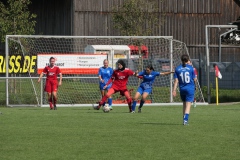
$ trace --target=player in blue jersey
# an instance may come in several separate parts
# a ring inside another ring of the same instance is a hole
[[[135,74],[135,76],[141,77],[143,80],[138,88],[133,100],[132,107],[132,113],[135,113],[135,110],[138,98],[142,95],[142,100],[141,98],[140,104],[138,108],[138,112],[141,113],[141,110],[146,99],[149,94],[152,93],[152,86],[156,77],[160,75],[168,75],[175,72],[156,72],[152,66],[153,65],[148,65],[145,70],[140,72],[137,74]]]
[[[107,88],[104,89],[104,87],[109,80],[112,76],[113,72],[113,69],[109,67],[108,68],[109,63],[107,59],[106,58],[103,62],[103,64],[104,66],[100,68],[99,69],[98,76],[99,74],[99,86],[102,98],[103,97],[104,97],[109,88],[111,88],[112,84],[109,84]],[[112,110],[112,99],[111,95],[108,99],[108,103],[111,110]],[[103,107],[105,105],[104,103]]]
[[[188,55],[185,54],[181,56],[181,58],[182,64],[178,66],[175,70],[174,77],[174,81],[173,96],[176,96],[176,91],[178,83],[179,83],[179,85],[180,95],[183,102],[183,125],[188,125],[188,121],[190,112],[191,104],[194,100],[195,85],[196,81],[197,80],[194,72],[194,68],[190,64],[190,59]]]

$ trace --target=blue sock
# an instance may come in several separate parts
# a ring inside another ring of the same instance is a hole
[[[104,101],[103,106],[105,106],[106,102],[105,103]]]
[[[139,108],[142,108],[145,101],[141,100],[140,103]]]
[[[112,106],[112,98],[108,98],[108,102],[109,106]]]
[[[136,106],[137,102],[138,101],[133,101],[132,106],[132,111],[135,111]]]
[[[183,119],[184,121],[188,121],[189,117],[189,114],[185,114]]]

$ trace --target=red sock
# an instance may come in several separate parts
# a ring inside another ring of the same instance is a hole
[[[52,99],[51,97],[48,101],[49,101],[50,108],[53,108]]]
[[[130,113],[132,110],[132,98],[128,98],[130,99],[127,99],[127,101],[129,108]]]
[[[105,101],[109,98],[105,95],[101,100],[99,103],[98,109],[99,108],[105,103]]]

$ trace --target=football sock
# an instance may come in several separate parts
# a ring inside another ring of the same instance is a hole
[[[105,103],[104,101],[103,106],[105,106],[106,102]]]
[[[132,99],[133,98],[129,98],[128,100],[127,98],[127,101],[129,108],[130,113],[132,110],[132,105],[131,107]]]
[[[141,100],[140,103],[139,108],[142,108],[145,101]]]
[[[112,98],[108,98],[108,102],[109,106],[112,106]]]
[[[104,96],[99,103],[98,109],[99,108],[104,104],[108,97],[106,96]]]
[[[138,101],[133,101],[132,106],[132,111],[135,111],[136,106],[137,102]]]
[[[50,108],[53,108],[53,106],[52,102],[49,102]]]
[[[51,109],[53,106],[52,101],[52,97],[48,99],[48,101]]]
[[[185,115],[184,113],[184,118],[183,119],[184,121],[188,121],[189,116],[190,115],[186,113]]]

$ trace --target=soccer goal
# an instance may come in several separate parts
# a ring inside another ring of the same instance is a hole
[[[63,74],[63,82],[58,91],[58,106],[88,106],[100,100],[99,81],[97,74],[99,67],[103,66],[103,60],[108,58],[110,67],[116,69],[116,62],[120,59],[124,60],[129,68],[133,70],[144,70],[147,65],[151,64],[155,70],[161,72],[174,70],[177,65],[181,64],[180,58],[182,54],[188,54],[188,51],[184,43],[173,39],[171,36],[156,36],[144,37],[136,36],[132,37],[126,36],[103,36],[99,37],[85,36],[37,36],[15,35],[6,35],[6,52],[5,56],[0,57],[1,63],[4,66],[1,71],[7,76],[0,78],[6,80],[1,82],[6,89],[6,106],[48,106],[46,95],[44,91],[45,79],[38,83],[37,80],[44,67],[49,64],[49,57],[56,57],[56,66],[59,66]],[[179,95],[175,97],[172,96],[173,83],[173,75],[160,76],[155,79],[153,90],[145,104],[154,105],[179,104],[181,101]],[[133,97],[141,80],[135,77],[130,77],[127,87]],[[113,101],[114,105],[126,105],[125,98],[116,93],[113,97]],[[205,102],[199,85],[195,97],[197,102],[201,103]]]

